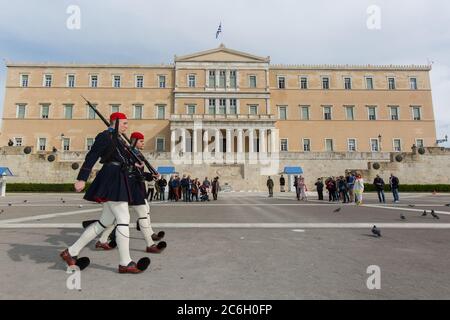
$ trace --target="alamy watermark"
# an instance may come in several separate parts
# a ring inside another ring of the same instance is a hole
[[[70,274],[66,281],[66,286],[68,290],[76,290],[81,291],[81,271],[79,267],[77,266],[69,266],[66,271],[67,274]]]
[[[67,29],[72,30],[80,30],[81,28],[81,10],[79,6],[77,5],[71,5],[67,7],[66,12],[69,16],[66,21],[66,25]]]
[[[381,288],[381,270],[379,266],[375,265],[371,265],[367,267],[366,273],[371,275],[367,278],[366,284],[368,289],[371,290],[380,290]]]
[[[369,15],[366,22],[367,28],[370,30],[380,30],[381,28],[381,8],[376,5],[372,5],[367,8],[366,13]]]

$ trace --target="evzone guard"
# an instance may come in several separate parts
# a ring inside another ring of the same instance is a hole
[[[119,273],[140,273],[146,270],[150,263],[150,259],[146,257],[141,259],[136,263],[131,259],[129,251],[129,226],[130,218],[128,204],[133,202],[129,178],[130,167],[142,166],[131,153],[120,136],[128,129],[128,121],[125,114],[117,112],[110,115],[110,125],[108,129],[98,134],[81,168],[74,186],[77,192],[81,192],[84,188],[93,167],[99,158],[103,165],[85,195],[83,199],[102,203],[103,209],[100,219],[89,226],[75,243],[60,254],[61,258],[70,266],[77,265],[83,270],[89,263],[89,258],[77,258],[82,249],[99,235],[107,227],[116,222],[117,226],[116,239],[119,255]]]
[[[144,180],[150,180],[158,177],[156,175],[144,174],[143,166],[134,166],[133,170],[129,176],[131,195],[132,193],[132,199],[129,204],[138,213],[137,229],[141,231],[147,244],[146,252],[151,253],[161,253],[167,246],[166,242],[162,241],[157,244],[153,241],[160,241],[165,235],[164,231],[160,231],[157,235],[152,229],[150,217],[150,208],[146,198],[146,188]],[[110,250],[116,248],[116,242],[114,238],[118,235],[114,225],[110,225],[104,230],[99,240],[96,244],[96,248],[102,250]],[[137,150],[143,150],[144,146],[144,135],[138,131],[131,134],[132,151],[143,161],[142,154]],[[111,242],[108,242],[108,238],[110,238]]]

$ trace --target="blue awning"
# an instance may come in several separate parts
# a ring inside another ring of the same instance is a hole
[[[301,167],[285,167],[284,170],[284,174],[303,174],[303,171]]]
[[[162,166],[164,167],[158,167],[157,169],[158,173],[163,174],[172,174],[176,173],[175,168],[176,167],[166,166],[168,167]]]
[[[13,174],[10,170],[9,168],[5,167],[0,167],[0,175],[13,176]]]

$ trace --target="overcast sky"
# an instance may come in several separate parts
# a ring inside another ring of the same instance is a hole
[[[317,0],[311,1],[289,0],[133,0],[0,0],[0,58],[10,61],[43,62],[50,61],[88,63],[172,63],[174,54],[181,55],[214,48],[223,42],[227,47],[262,56],[271,56],[271,63],[302,64],[426,64],[430,61],[434,62],[431,77],[438,139],[450,132],[450,1],[446,0]],[[368,29],[367,24],[370,15],[366,10],[372,5],[377,5],[381,10],[381,29]],[[66,9],[71,5],[77,5],[81,12],[80,29],[70,30],[66,23],[70,16]],[[2,60],[0,71],[0,111],[3,107],[6,67]],[[217,41],[214,35],[221,21],[223,31]]]

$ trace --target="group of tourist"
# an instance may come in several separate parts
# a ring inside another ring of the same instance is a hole
[[[322,178],[318,178],[315,184],[318,196],[318,200],[324,200],[324,189],[328,191],[329,202],[355,203],[358,205],[362,204],[364,189],[364,181],[360,173],[348,172],[345,176]],[[307,189],[304,177],[301,175],[294,177],[293,187],[295,187],[297,200],[307,201]],[[385,185],[384,181],[378,174],[373,183],[378,195],[379,203],[385,203],[386,201],[384,191]],[[399,179],[391,173],[389,180],[390,189],[392,192],[395,203],[399,202],[399,195],[398,191],[399,187]],[[267,185],[269,192],[269,197],[273,197],[274,182],[271,177],[268,176]],[[286,181],[283,175],[280,176],[280,192],[285,192]]]
[[[148,188],[147,195],[148,201],[158,200],[165,201],[166,189],[167,187],[168,195],[167,200],[176,202],[180,200],[187,202],[210,201],[210,194],[212,194],[213,200],[217,200],[219,189],[220,191],[219,177],[215,177],[211,183],[206,176],[202,183],[197,177],[193,179],[188,175],[184,175],[181,177],[177,174],[173,174],[168,181],[163,177],[159,179],[148,182]]]

